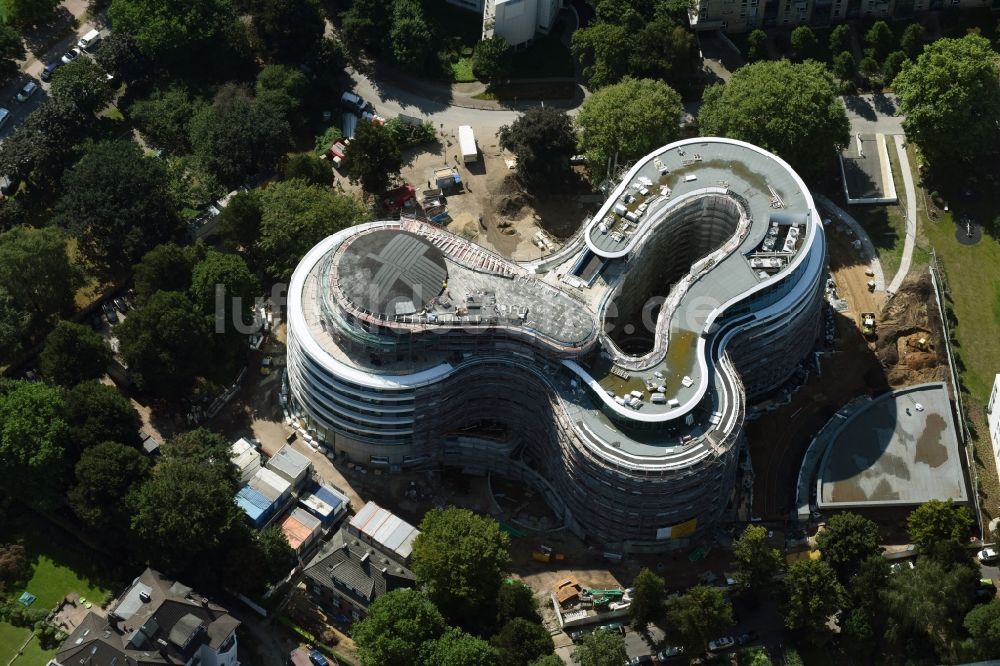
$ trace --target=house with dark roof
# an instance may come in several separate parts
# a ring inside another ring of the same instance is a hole
[[[377,545],[364,541],[343,525],[312,559],[303,572],[308,582],[309,590],[323,607],[339,616],[342,621],[356,621],[366,616],[369,605],[380,596],[395,589],[415,587],[415,576],[410,570]]]
[[[47,666],[74,666],[81,663],[90,666],[157,666],[165,664],[192,666],[238,666],[236,629],[240,623],[223,608],[194,593],[191,588],[167,578],[152,569],[146,569],[117,600],[106,617],[96,612],[90,612],[59,649]]]

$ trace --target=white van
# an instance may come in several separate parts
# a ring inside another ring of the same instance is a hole
[[[100,32],[96,29],[92,29],[80,38],[77,45],[83,50],[87,50],[101,40]]]
[[[369,103],[355,93],[350,91],[342,93],[341,100],[341,105],[345,108],[359,115],[365,111],[370,109]]]

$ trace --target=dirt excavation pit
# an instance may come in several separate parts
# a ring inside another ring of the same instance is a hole
[[[885,372],[888,383],[895,387],[935,381],[947,381],[947,363],[941,322],[933,286],[928,272],[912,273],[905,279],[897,293],[886,303],[877,319],[877,339],[875,343],[875,353]]]

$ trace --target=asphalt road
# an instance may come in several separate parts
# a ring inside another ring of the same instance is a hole
[[[0,141],[10,135],[48,96],[49,83],[40,80],[39,75],[47,63],[59,62],[61,56],[75,46],[79,37],[95,27],[91,22],[81,25],[74,34],[68,35],[58,42],[41,57],[29,61],[19,76],[0,89],[0,104],[11,112],[10,118],[0,130]],[[16,100],[16,95],[27,82],[32,79],[41,86],[26,102],[21,103]],[[101,30],[102,36],[106,36],[110,32],[105,28]],[[85,52],[84,58],[91,56]]]
[[[902,123],[903,118],[898,113],[898,100],[894,94],[847,96],[842,98],[851,124],[852,134],[863,133],[903,134]]]

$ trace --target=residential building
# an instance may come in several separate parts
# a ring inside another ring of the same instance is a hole
[[[338,615],[341,621],[357,621],[365,616],[370,605],[380,596],[395,589],[415,587],[415,576],[403,563],[399,562],[396,554],[386,550],[380,545],[363,540],[345,525],[333,535],[329,542],[325,543],[303,571],[311,593],[325,609]]]
[[[192,666],[238,666],[236,630],[240,623],[223,608],[198,595],[181,583],[170,580],[152,569],[146,569],[125,591],[111,607],[106,617],[92,610],[70,635],[48,666],[156,666],[164,664]]]
[[[994,458],[998,472],[1000,472],[1000,374],[996,375],[987,407],[987,416],[988,428],[993,448]]]
[[[482,14],[486,0],[446,0],[449,4],[477,13]]]
[[[394,559],[403,564],[408,564],[412,551],[412,543],[420,533],[417,528],[373,502],[368,502],[349,522],[347,528],[350,533],[364,542],[377,547]]]
[[[580,234],[555,253],[530,262],[514,262],[432,224],[407,219],[359,224],[327,237],[308,252],[292,275],[288,296],[288,348],[289,410],[342,460],[387,472],[442,466],[511,478],[535,487],[567,529],[613,553],[688,549],[693,539],[736,517],[738,461],[745,450],[744,423],[747,406],[781,390],[812,357],[820,328],[827,269],[824,228],[808,188],[786,162],[759,147],[727,138],[694,138],[661,147],[633,164]]]
[[[534,39],[537,34],[545,35],[549,33],[559,12],[560,0],[485,0],[483,19],[483,38],[502,37],[515,48],[525,45]]]

